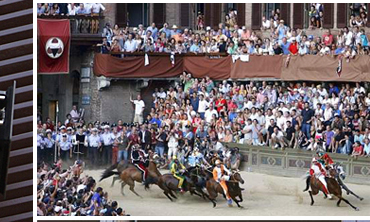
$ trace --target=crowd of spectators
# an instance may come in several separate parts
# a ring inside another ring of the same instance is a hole
[[[145,104],[139,94],[136,99],[130,98],[134,108],[133,122],[125,123],[120,119],[117,123],[95,122],[85,124],[83,120],[79,120],[74,107],[64,123],[59,122],[55,130],[50,118],[44,125],[40,120],[38,126],[38,138],[39,160],[50,160],[54,154],[54,144],[58,147],[58,156],[64,160],[72,158],[78,146],[78,152],[84,153],[81,158],[88,156],[90,166],[106,166],[124,159],[130,159],[130,151],[132,146],[139,145],[143,150],[156,152],[161,157],[170,160],[175,154],[187,157],[196,149],[204,155],[210,152],[225,154],[228,149],[222,144],[231,142],[259,146],[268,146],[274,149],[299,149],[337,153],[356,156],[370,156],[370,130],[369,119],[370,95],[360,83],[353,84],[321,84],[301,82],[280,83],[276,82],[268,83],[264,81],[257,83],[230,82],[225,80],[217,83],[208,77],[200,79],[192,78],[190,74],[183,73],[177,83],[166,88],[155,89],[153,93],[152,104]]]
[[[40,164],[37,171],[37,215],[40,216],[123,216],[127,215],[121,207],[118,207],[118,203],[109,199],[108,194],[100,187],[96,187],[96,181],[91,176],[85,175],[80,178],[80,175],[83,171],[82,166],[82,162],[76,160],[75,164],[67,169],[63,169],[62,166],[63,162],[60,160],[54,165]]]
[[[233,10],[226,14],[224,22],[219,24],[216,29],[209,26],[204,27],[204,22],[202,14],[198,14],[198,23],[197,27],[200,31],[189,28],[179,29],[176,24],[170,25],[166,22],[161,29],[153,22],[148,28],[141,25],[132,29],[127,28],[120,28],[117,24],[112,27],[108,22],[103,31],[105,38],[102,44],[101,53],[118,52],[140,52],[189,53],[226,53],[230,55],[290,55],[304,55],[308,54],[313,55],[345,55],[348,60],[357,55],[369,54],[369,44],[367,35],[364,28],[365,21],[363,18],[361,23],[350,22],[349,26],[344,28],[336,35],[332,34],[330,29],[325,30],[323,36],[306,35],[306,31],[289,27],[280,16],[280,9],[275,9],[269,19],[263,16],[261,30],[265,32],[258,32],[255,30],[251,30],[244,26],[238,26],[236,18],[237,12]],[[309,13],[310,21],[310,27],[317,27],[322,28],[324,4],[312,4],[312,9]],[[366,11],[365,4],[361,4],[358,9],[361,13],[366,15]],[[115,57],[123,57],[116,54]]]
[[[82,3],[78,4],[74,3],[37,3],[37,14],[38,16],[45,15],[64,15],[68,16],[81,15],[89,15],[94,16],[99,15],[100,12],[105,10],[105,8],[102,4],[98,3]]]

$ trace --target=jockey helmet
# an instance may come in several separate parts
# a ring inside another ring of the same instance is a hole
[[[321,157],[325,154],[322,152],[318,152],[318,156]]]
[[[175,154],[173,157],[173,160],[177,160],[177,156]]]
[[[315,157],[312,159],[312,163],[318,162],[317,161],[317,159]]]
[[[215,165],[220,165],[221,163],[221,162],[218,158],[215,162]]]

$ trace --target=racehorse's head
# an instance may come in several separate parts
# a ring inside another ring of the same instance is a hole
[[[344,180],[346,176],[346,175],[345,173],[342,165],[338,163],[337,162],[334,166],[335,171],[336,169],[337,175],[338,175]]]
[[[240,182],[240,183],[244,184],[244,181],[241,176],[239,172],[239,170],[233,170],[232,173],[231,179],[232,178],[236,181]]]

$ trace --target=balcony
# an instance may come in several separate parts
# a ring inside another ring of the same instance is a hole
[[[68,16],[64,15],[41,15],[37,18],[44,19],[70,19],[71,35],[71,41],[72,45],[91,45],[99,43],[102,41],[102,33],[104,25],[104,16],[102,15],[97,16],[85,15]]]

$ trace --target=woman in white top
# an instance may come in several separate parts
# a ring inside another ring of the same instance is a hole
[[[77,8],[74,3],[70,3],[70,5],[69,3],[67,7],[68,9],[68,15],[72,16],[76,15]]]

